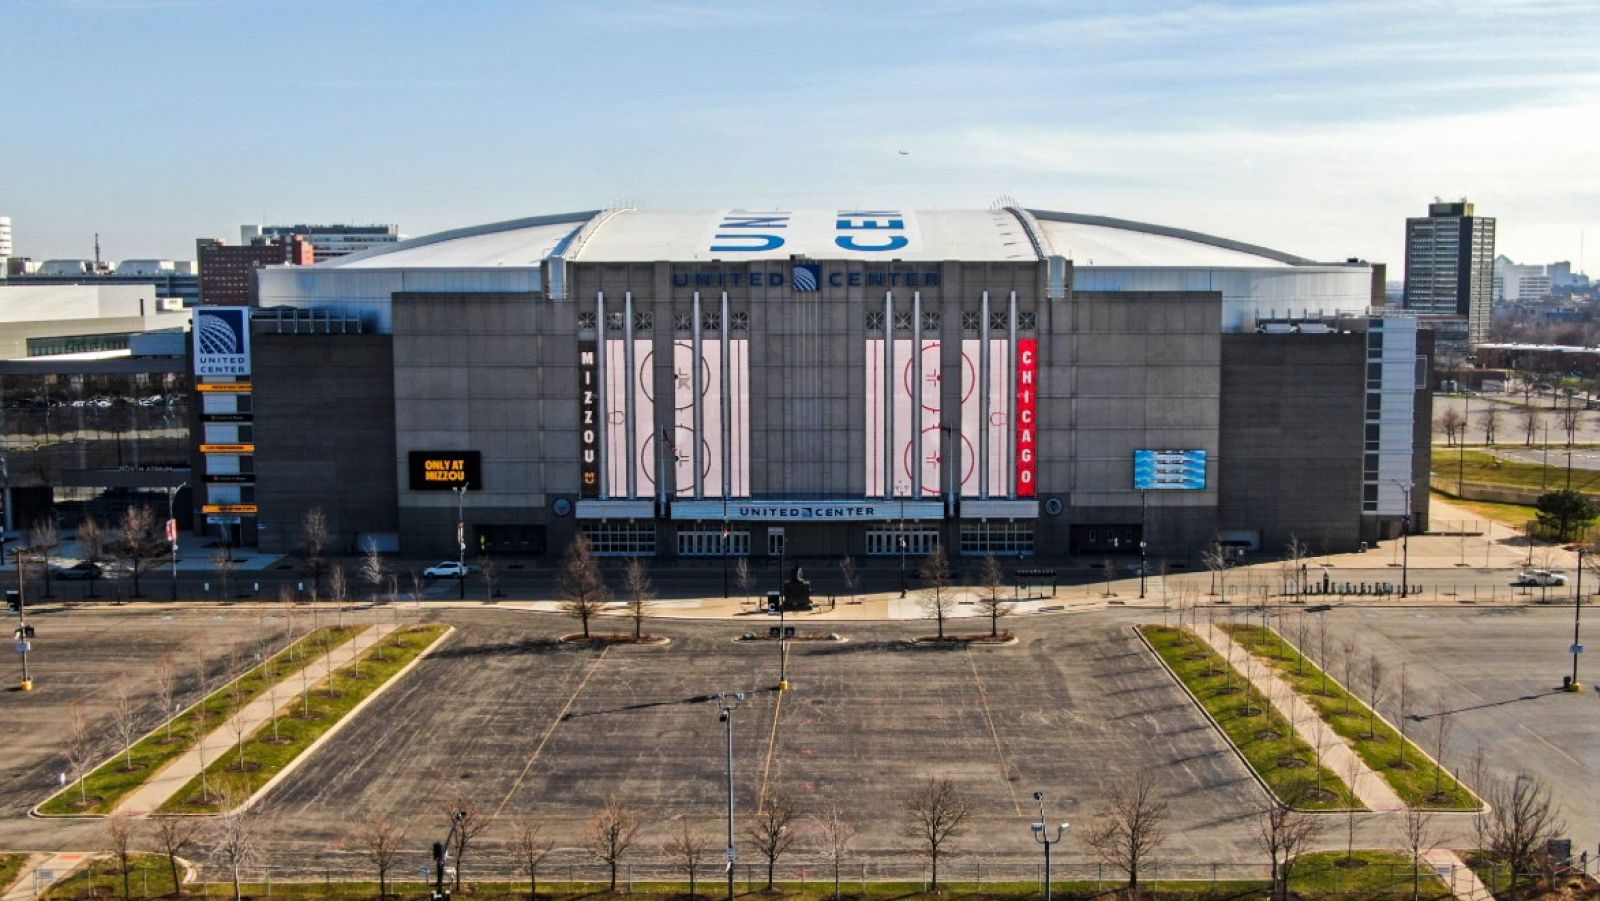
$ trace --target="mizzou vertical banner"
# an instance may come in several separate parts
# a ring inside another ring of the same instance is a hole
[[[1016,496],[1021,497],[1034,497],[1036,492],[1036,445],[1037,341],[1031,338],[1019,338],[1017,342],[1018,349],[1016,406],[1017,412],[1016,453]]]
[[[597,341],[591,340],[579,340],[579,355],[580,421],[579,425],[580,447],[580,497],[595,498],[600,496],[599,434],[601,410],[598,381]]]

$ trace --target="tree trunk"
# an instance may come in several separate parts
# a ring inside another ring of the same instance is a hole
[[[616,888],[616,862],[612,861],[610,864],[610,891],[615,892]]]
[[[931,892],[937,895],[938,889],[938,856],[934,854],[931,858]]]
[[[176,855],[172,854],[168,854],[171,874],[174,887],[175,896],[182,897],[182,885],[176,860]]]
[[[384,870],[380,868],[379,879],[379,884],[380,890],[379,897],[379,901],[383,901],[387,896],[386,885],[386,874]]]
[[[130,901],[131,896],[130,880],[131,876],[127,859],[125,855],[121,862],[123,889],[123,897],[124,901]]]
[[[997,637],[997,625],[998,615],[997,611],[992,609],[991,616],[991,637]]]
[[[696,898],[696,875],[694,869],[691,868],[689,872],[689,895],[691,899]]]
[[[774,874],[775,858],[768,857],[766,889],[770,892],[773,888],[774,882]]]
[[[232,879],[234,894],[234,901],[242,901],[242,895],[238,868],[235,866],[232,870]]]

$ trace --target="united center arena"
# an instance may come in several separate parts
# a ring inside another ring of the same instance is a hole
[[[205,514],[244,543],[293,551],[306,510],[322,507],[338,547],[357,548],[369,537],[414,554],[456,553],[458,536],[472,552],[533,556],[558,552],[580,531],[603,553],[668,556],[815,555],[924,553],[937,542],[960,554],[1061,556],[1134,552],[1191,556],[1211,542],[1276,550],[1294,536],[1314,549],[1347,550],[1402,528],[1425,526],[1429,405],[1423,382],[1431,343],[1409,316],[1382,308],[1382,269],[1357,260],[1326,263],[1190,231],[1091,215],[1002,207],[985,210],[840,209],[671,212],[623,209],[536,217],[436,234],[306,267],[269,268],[258,273],[260,308],[250,311],[244,372],[197,371]]]

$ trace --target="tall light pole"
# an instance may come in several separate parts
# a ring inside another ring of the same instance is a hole
[[[167,493],[169,510],[165,529],[171,552],[171,599],[177,601],[178,564],[179,554],[178,533],[174,510],[175,495],[187,486],[186,481],[175,487],[169,487]]]
[[[1402,584],[1400,594],[1400,598],[1407,598],[1409,593],[1408,572],[1408,554],[1409,520],[1411,513],[1411,497],[1412,485],[1397,480],[1390,480],[1403,491],[1404,507],[1402,521]]]
[[[1147,492],[1141,489],[1141,529],[1139,542],[1140,560],[1140,581],[1139,598],[1144,599],[1146,595],[1146,577],[1147,545],[1146,535],[1147,521]]]
[[[1461,439],[1458,445],[1458,487],[1457,498],[1463,497],[1464,485],[1464,449],[1470,429],[1470,394],[1464,394],[1465,412],[1464,414]]]
[[[908,545],[906,529],[905,510],[905,499],[901,496],[900,503],[900,517],[898,538],[900,549],[900,597],[905,598],[907,594],[907,555]]]
[[[18,612],[17,647],[20,654],[22,676],[19,690],[28,692],[33,690],[33,684],[28,667],[28,654],[31,647],[31,638],[26,621],[26,576],[25,551],[21,546],[15,551],[18,569]]]
[[[464,496],[467,489],[467,485],[458,485],[451,488],[458,498],[458,516],[456,526],[456,538],[458,546],[458,598],[464,600],[466,570],[464,560],[466,546],[464,526]]]
[[[1054,840],[1050,838],[1044,808],[1044,796],[1042,792],[1035,792],[1033,796],[1038,805],[1039,819],[1031,824],[1033,839],[1042,845],[1044,850],[1044,901],[1052,901],[1051,847],[1060,843],[1070,828],[1069,823],[1059,823]]]
[[[731,901],[735,898],[735,875],[736,853],[734,843],[734,797],[733,714],[744,699],[744,695],[741,691],[730,694],[719,692],[717,696],[720,707],[720,721],[725,725],[726,741],[726,784],[727,794],[726,817],[726,846],[727,898]]]
[[[729,595],[728,546],[730,535],[726,491],[722,499],[722,520],[721,545],[722,567],[722,595],[725,600]]]
[[[1580,642],[1582,596],[1581,589],[1584,562],[1585,548],[1579,547],[1577,554],[1577,566],[1574,605],[1574,630],[1571,651],[1573,660],[1571,677],[1568,690],[1574,692],[1581,691],[1579,680],[1579,657],[1582,652],[1582,646]]]

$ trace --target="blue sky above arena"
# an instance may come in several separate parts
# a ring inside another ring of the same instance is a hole
[[[0,214],[14,218],[18,253],[40,258],[90,255],[96,229],[109,257],[192,257],[195,236],[238,238],[238,224],[262,221],[398,222],[407,235],[537,214],[615,204],[652,208],[985,207],[1002,195],[1030,207],[1100,214],[1185,227],[1324,260],[1356,255],[1402,267],[1403,217],[1421,214],[1433,196],[1468,196],[1500,221],[1499,250],[1523,261],[1578,260],[1582,231],[1600,249],[1600,175],[1591,150],[1600,128],[1600,2],[1411,2],[1177,3],[929,2],[915,4],[632,2],[347,2],[301,7],[222,0],[38,0],[10,6],[0,40],[12,126],[0,154]]]

